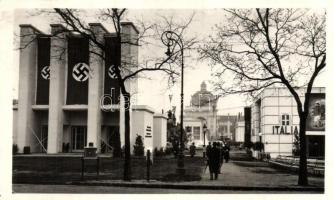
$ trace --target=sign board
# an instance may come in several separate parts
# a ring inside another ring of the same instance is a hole
[[[146,132],[145,137],[152,137],[152,130],[151,126],[147,126],[146,128]]]
[[[309,111],[309,113],[306,124],[306,131],[325,131],[325,94],[321,93],[312,93],[314,94],[310,94]]]
[[[282,126],[278,125],[276,126],[272,126],[272,134],[275,135],[275,134],[278,135],[283,135],[298,134],[298,126]]]

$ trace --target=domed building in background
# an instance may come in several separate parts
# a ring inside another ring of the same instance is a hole
[[[218,97],[214,95],[209,91],[207,89],[207,84],[203,81],[200,86],[200,90],[194,93],[191,97],[190,105],[185,107],[184,112],[184,126],[186,131],[189,136],[189,143],[194,142],[196,146],[201,146],[208,143],[209,139],[210,140],[218,139],[220,137],[217,134],[217,105]]]
[[[207,86],[205,82],[203,81],[201,84],[201,89],[192,95],[190,105],[196,107],[201,107],[210,106],[208,107],[216,106],[217,99],[215,97],[211,92],[207,90]]]

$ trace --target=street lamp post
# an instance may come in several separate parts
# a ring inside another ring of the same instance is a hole
[[[204,139],[203,152],[203,156],[205,159],[206,153],[206,135],[207,127],[205,123],[203,126],[203,135]]]
[[[168,59],[172,60],[173,53],[176,46],[177,45],[178,45],[180,49],[181,59],[181,96],[180,125],[181,129],[180,140],[180,149],[178,157],[177,166],[177,173],[180,174],[185,174],[184,161],[184,157],[183,150],[184,152],[183,133],[183,96],[184,98],[183,88],[184,64],[183,47],[184,49],[182,38],[176,33],[172,31],[164,31],[161,36],[161,40],[166,47],[167,45],[167,50],[166,55],[170,58]]]

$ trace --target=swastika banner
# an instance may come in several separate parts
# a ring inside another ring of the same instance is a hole
[[[48,105],[49,103],[49,89],[50,69],[50,38],[48,37],[39,37],[37,40],[37,71],[37,83],[36,104],[39,105]]]
[[[119,51],[118,52],[119,46],[120,44],[116,42],[116,37],[106,37],[105,40],[106,47],[105,56],[105,70],[104,77],[105,75],[104,82],[104,94],[107,95],[111,95],[111,100],[107,98],[105,100],[104,104],[111,104],[110,100],[111,102],[112,100],[112,104],[119,104],[119,100],[120,92],[119,84],[117,80],[117,78],[112,70],[114,65],[118,66],[117,65],[120,61],[120,57],[121,55]]]
[[[67,93],[66,104],[70,105],[75,104],[88,104],[88,83],[90,74],[89,61],[89,44],[88,39],[82,38],[70,37],[68,40],[68,60],[67,83]]]

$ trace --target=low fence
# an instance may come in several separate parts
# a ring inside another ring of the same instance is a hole
[[[277,156],[279,157],[269,160],[269,163],[273,166],[285,169],[296,172],[298,172],[299,168],[299,157],[285,156]],[[324,176],[325,168],[325,160],[322,158],[309,158],[308,157],[307,162],[308,173],[312,175],[320,176]]]

